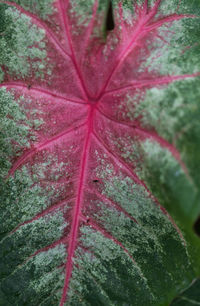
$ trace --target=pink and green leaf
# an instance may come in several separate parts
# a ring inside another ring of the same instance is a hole
[[[200,149],[200,96],[199,27],[200,1],[158,0],[113,1],[114,30],[105,32],[106,16],[110,1],[87,0],[48,0],[38,1],[18,0],[12,1],[0,1],[0,168],[1,201],[0,206],[0,305],[151,305],[168,305],[177,296],[172,305],[187,305],[178,303],[188,299],[187,289],[200,273],[200,241],[193,231],[193,225],[200,213],[200,159],[198,153]],[[199,302],[199,295],[195,293],[195,301]]]

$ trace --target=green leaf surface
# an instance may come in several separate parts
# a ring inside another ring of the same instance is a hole
[[[157,0],[112,1],[114,30],[106,30],[109,0],[46,0],[40,1],[26,0],[6,1],[0,0],[0,217],[0,306],[75,306],[79,305],[138,306],[200,305],[199,277],[200,273],[200,239],[194,231],[194,224],[200,214],[200,42],[200,1]]]
[[[200,288],[200,280],[198,279],[197,279],[193,281],[191,285],[178,296],[171,304],[173,306],[179,305],[180,306],[185,306],[200,305],[200,294],[199,296]]]

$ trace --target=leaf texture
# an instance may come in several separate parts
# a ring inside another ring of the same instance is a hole
[[[20,0],[16,1],[0,1],[0,112],[1,122],[0,135],[1,195],[0,210],[0,305],[49,305],[145,305],[167,305],[200,274],[199,250],[200,242],[191,229],[200,212],[199,172],[200,128],[199,122],[200,116],[199,100],[200,96],[199,26],[200,6],[199,1],[157,0],[113,1],[114,30],[105,33],[105,27],[108,1],[86,0],[45,0],[41,1]]]
[[[188,305],[198,305],[200,304],[199,293],[200,287],[200,283],[199,279],[195,279],[186,290],[185,290],[173,301],[171,305],[180,305],[184,306]]]

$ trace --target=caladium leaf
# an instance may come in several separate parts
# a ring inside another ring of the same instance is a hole
[[[181,293],[171,304],[173,306],[177,305],[182,306],[186,306],[199,305],[200,303],[200,298],[199,294],[200,288],[200,281],[199,279],[195,279],[189,286],[187,289],[182,292]]]
[[[158,0],[113,1],[114,30],[105,32],[105,22],[110,2],[105,0],[45,0],[39,1],[18,0],[14,1],[0,1],[0,114],[1,118],[0,141],[1,184],[0,249],[0,305],[167,305],[200,274],[199,247],[199,239],[193,234],[192,226],[199,214],[200,148],[199,102],[200,94],[199,78],[200,72],[199,49],[200,22],[200,1]]]

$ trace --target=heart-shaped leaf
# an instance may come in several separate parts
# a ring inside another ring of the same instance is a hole
[[[200,212],[200,158],[198,153],[200,149],[200,82],[199,40],[200,34],[200,1],[176,0],[130,0],[125,1],[89,0],[17,0],[13,1],[0,1],[0,115],[1,119],[0,134],[1,196],[0,241],[0,305],[61,305],[167,305],[200,274],[200,243],[192,228]],[[112,14],[112,27],[108,28],[108,14]]]

